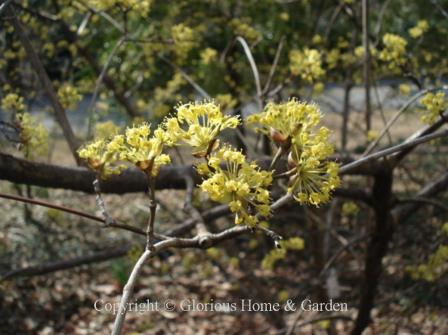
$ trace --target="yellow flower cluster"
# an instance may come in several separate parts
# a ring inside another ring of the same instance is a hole
[[[416,39],[420,37],[426,32],[428,31],[429,27],[428,22],[425,20],[421,20],[417,22],[416,26],[413,27],[409,29],[409,33],[412,38]]]
[[[153,0],[88,0],[87,3],[91,6],[99,10],[106,10],[115,7],[120,7],[128,10],[132,10],[143,15],[144,16],[148,16]]]
[[[268,171],[261,171],[255,162],[248,163],[245,156],[241,152],[234,149],[229,146],[223,146],[222,148],[212,153],[207,163],[198,164],[197,168],[198,172],[206,178],[199,187],[209,195],[212,200],[229,205],[231,211],[236,214],[235,219],[236,224],[245,224],[249,226],[255,226],[259,221],[258,215],[265,218],[270,217],[269,196],[268,186],[272,183],[272,174]]]
[[[121,163],[127,162],[132,163],[147,174],[153,176],[157,175],[161,166],[170,163],[170,157],[162,152],[165,144],[169,146],[173,145],[168,135],[160,128],[156,129],[152,137],[151,136],[150,124],[144,123],[127,129],[124,135],[117,135],[109,140],[99,140],[87,145],[79,150],[79,156],[87,161],[90,167],[100,172],[104,178],[112,174],[119,173],[127,167]]]
[[[288,192],[292,194],[296,200],[302,204],[311,204],[315,206],[328,202],[331,192],[339,186],[340,180],[338,175],[339,167],[337,163],[326,160],[333,152],[333,146],[328,143],[329,129],[322,127],[313,135],[304,131],[300,137],[293,138],[292,143],[292,149],[288,159],[291,168],[296,169],[296,173],[291,177],[290,184]]]
[[[410,94],[411,90],[411,89],[410,85],[406,84],[400,84],[399,87],[399,91],[401,95],[408,96]]]
[[[304,242],[302,238],[298,237],[294,237],[289,239],[280,241],[280,248],[272,249],[263,259],[262,264],[262,268],[269,271],[272,271],[274,267],[276,262],[280,260],[285,258],[288,250],[303,250],[304,246]]]
[[[410,266],[406,269],[411,276],[414,280],[421,279],[426,280],[424,281],[432,282],[439,278],[447,269],[448,253],[448,245],[440,245],[434,254],[430,255],[428,262],[425,264],[421,264],[417,266]]]
[[[180,88],[184,85],[185,81],[181,74],[182,73],[175,73],[171,79],[166,83],[166,88],[158,87],[154,90],[154,100],[157,102],[164,102],[169,100],[176,96],[176,92],[178,92]]]
[[[330,50],[326,53],[326,61],[328,69],[335,69],[338,65],[338,63],[341,57],[341,53],[339,49],[335,48]]]
[[[23,151],[26,158],[31,159],[47,155],[48,150],[48,133],[45,127],[37,121],[37,119],[28,113],[25,112],[24,98],[15,93],[10,93],[2,99],[1,104],[2,108],[7,111],[15,114],[14,117],[15,123],[20,131],[20,150]]]
[[[114,122],[109,120],[110,121],[101,122],[96,124],[95,126],[94,133],[95,139],[105,139],[110,138],[116,135],[120,132],[120,127],[115,124]]]
[[[239,118],[222,114],[221,107],[213,102],[194,102],[176,106],[177,113],[177,117],[167,118],[164,123],[165,128],[175,142],[181,141],[189,145],[193,148],[193,155],[197,157],[205,157],[220,144],[217,138],[221,131],[227,128],[236,128],[239,124]]]
[[[174,51],[179,61],[184,61],[187,57],[190,50],[197,46],[197,37],[195,31],[191,28],[181,23],[181,24],[176,25],[171,28],[171,33],[174,43],[175,47]]]
[[[359,208],[358,205],[354,202],[352,201],[348,201],[350,202],[345,202],[342,207],[342,214],[346,216],[354,216],[359,212]]]
[[[76,106],[80,101],[82,97],[81,96],[76,88],[68,84],[64,84],[59,88],[57,93],[60,101],[64,109],[72,109],[76,107]]]
[[[384,48],[380,53],[379,57],[382,61],[386,62],[389,70],[397,72],[406,62],[406,51],[407,41],[401,37],[397,35],[388,33],[383,36],[383,40]]]
[[[354,51],[354,55],[356,56],[358,60],[362,60],[364,57],[365,52],[364,51],[364,46],[361,45],[361,46],[356,47]],[[377,56],[377,50],[374,46],[370,46],[370,54],[372,58]]]
[[[252,43],[258,40],[261,36],[259,32],[248,24],[240,19],[232,19],[230,23],[230,28],[231,26],[234,31],[235,36],[240,36],[244,38],[248,43]]]
[[[250,115],[247,119],[247,123],[251,124],[255,123],[260,125],[257,130],[269,135],[273,141],[280,145],[290,145],[290,140],[304,130],[306,131],[317,125],[320,121],[321,115],[317,105],[300,102],[295,99],[291,99],[290,101],[280,104],[269,102],[266,106],[264,112]]]
[[[230,109],[236,106],[237,102],[230,94],[217,94],[215,98],[218,104],[220,105],[221,109],[225,111],[225,110]]]
[[[293,75],[299,75],[306,83],[311,83],[317,80],[325,74],[325,72],[322,67],[322,58],[321,54],[318,50],[305,48],[303,51],[297,50],[292,50],[289,55],[290,65],[290,70]]]
[[[371,142],[372,141],[376,140],[378,138],[379,134],[380,133],[376,130],[375,130],[372,129],[367,132],[367,141]]]
[[[445,92],[441,91],[435,93],[426,93],[420,101],[422,105],[426,107],[426,109],[420,111],[424,114],[421,117],[421,121],[427,124],[431,124],[445,111],[448,106],[448,104],[445,98]]]
[[[321,114],[316,105],[302,102],[292,99],[286,103],[280,104],[269,103],[263,113],[256,114],[248,118],[248,123],[257,123],[261,125],[260,131],[268,133],[272,140],[281,146],[284,152],[289,152],[288,163],[291,174],[288,192],[292,194],[296,200],[302,204],[311,204],[317,206],[328,201],[331,193],[340,183],[338,175],[339,167],[337,163],[328,161],[328,157],[332,154],[334,149],[328,140],[330,131],[324,127],[320,127],[316,132],[314,128],[320,123]]]
[[[20,148],[24,153],[26,158],[31,159],[44,156],[48,153],[48,133],[45,127],[37,121],[35,117],[32,116],[28,113],[21,113],[16,115],[16,120],[19,126],[20,130],[20,138],[21,144]]]
[[[15,113],[22,113],[25,111],[25,107],[23,97],[22,97],[15,93],[8,93],[2,100],[1,104],[3,109],[10,112]]]
[[[217,57],[218,54],[216,50],[212,48],[206,48],[200,53],[201,61],[202,63],[206,65],[210,64],[215,61],[216,61]]]

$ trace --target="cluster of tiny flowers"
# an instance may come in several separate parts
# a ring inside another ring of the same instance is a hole
[[[94,134],[95,139],[105,139],[110,138],[116,135],[120,132],[120,127],[115,124],[114,122],[109,120],[110,121],[100,122],[95,125]]]
[[[197,38],[196,34],[193,29],[183,24],[179,24],[171,27],[171,35],[173,39],[175,47],[174,51],[180,62],[186,59],[189,52],[192,49],[197,46]]]
[[[240,36],[242,37],[250,43],[252,43],[258,40],[261,36],[259,32],[248,24],[240,19],[232,19],[230,23],[230,28],[231,26],[234,31],[235,36]]]
[[[406,51],[407,41],[401,37],[397,35],[388,33],[383,36],[383,40],[384,48],[380,53],[379,57],[382,61],[386,62],[389,70],[397,72],[406,62]]]
[[[302,204],[311,204],[317,206],[328,201],[331,193],[340,183],[338,175],[339,167],[337,163],[328,161],[328,157],[333,153],[333,146],[328,142],[329,130],[321,126],[316,132],[315,128],[321,120],[321,114],[316,105],[298,101],[294,99],[282,104],[269,103],[266,107],[265,112],[251,116],[248,120],[249,123],[257,123],[261,125],[260,131],[267,133],[273,141],[282,147],[284,152],[289,152],[288,159],[288,164],[291,174],[288,192],[292,194],[296,200]]]
[[[78,104],[82,97],[81,96],[76,88],[68,84],[63,84],[58,90],[58,95],[60,102],[64,109],[71,109],[75,108],[77,104]]]
[[[113,137],[109,140],[99,139],[79,150],[79,156],[87,161],[90,167],[100,172],[103,177],[119,173],[127,167],[123,163],[128,162],[133,164],[149,175],[153,176],[157,175],[161,166],[170,163],[170,157],[162,152],[165,145],[173,145],[168,135],[160,128],[156,129],[151,137],[151,132],[150,125],[145,122],[139,125],[127,128],[124,135],[120,134]]]
[[[193,155],[196,157],[206,157],[212,150],[218,146],[219,142],[217,138],[221,131],[227,128],[236,128],[239,124],[239,118],[222,114],[221,107],[213,102],[195,102],[176,106],[177,117],[167,118],[164,123],[165,128],[175,142],[184,142],[193,148]]]
[[[24,98],[15,93],[10,93],[3,98],[1,104],[3,109],[14,114],[14,122],[19,130],[20,132],[20,150],[24,153],[26,158],[31,159],[46,155],[48,151],[48,132],[44,126],[37,121],[35,117],[25,112]]]
[[[1,104],[3,109],[10,112],[15,113],[22,113],[25,111],[25,107],[23,97],[22,97],[15,93],[10,93],[4,97]]]
[[[359,46],[355,48],[354,53],[358,60],[362,60],[363,59],[365,54],[365,50],[364,46]],[[374,46],[370,46],[370,54],[372,58],[376,56],[378,52],[376,48]]]
[[[99,10],[106,10],[115,7],[120,7],[127,10],[132,10],[143,15],[143,16],[147,16],[150,10],[153,0],[88,0],[88,4],[95,8]]]
[[[28,113],[22,113],[16,115],[16,121],[18,124],[20,131],[20,140],[21,144],[20,148],[25,154],[28,159],[33,159],[39,157],[45,156],[48,151],[48,139],[49,137],[48,132],[44,126],[37,121],[35,117],[32,116]]]
[[[434,254],[430,255],[428,262],[425,264],[421,264],[417,266],[408,266],[406,269],[411,276],[414,280],[421,279],[426,280],[424,281],[432,282],[439,278],[444,272],[445,274],[447,269],[446,265],[448,260],[448,245],[440,245]]]
[[[292,139],[291,151],[288,160],[290,168],[296,169],[296,173],[291,177],[290,186],[287,191],[292,193],[295,199],[302,204],[311,204],[318,207],[321,203],[326,203],[330,198],[331,192],[339,186],[340,182],[338,174],[339,168],[339,164],[327,160],[328,156],[333,153],[333,146],[328,143],[329,130],[322,126],[315,135],[307,132],[302,132],[299,136]]]
[[[308,130],[317,125],[321,119],[321,115],[318,108],[315,104],[309,104],[304,102],[300,102],[295,99],[291,99],[290,101],[280,104],[269,102],[266,106],[264,112],[250,115],[247,119],[247,122],[252,124],[254,123],[259,124],[258,130],[270,136],[273,141],[280,145],[290,145],[290,140],[304,130]]]
[[[376,130],[375,130],[372,129],[367,132],[367,141],[371,142],[376,140],[378,138],[379,134],[380,133]]]
[[[401,95],[407,96],[411,93],[411,89],[410,85],[406,84],[400,84],[399,87],[399,91]]]
[[[441,116],[448,106],[448,104],[445,98],[445,92],[441,91],[435,93],[429,93],[425,94],[423,98],[420,100],[421,104],[427,109],[422,110],[421,121],[427,124],[432,124],[437,118]]]
[[[262,264],[262,268],[269,271],[273,271],[276,262],[285,258],[288,250],[302,250],[304,247],[304,242],[302,238],[298,237],[294,237],[286,240],[282,240],[278,243],[280,244],[280,248],[272,249],[263,259]]]
[[[325,74],[325,72],[322,67],[322,58],[321,54],[318,50],[305,48],[303,51],[297,50],[292,50],[289,55],[290,65],[290,70],[293,75],[299,75],[304,81],[308,83],[312,83],[317,80]]]
[[[249,226],[255,226],[259,221],[259,216],[266,218],[270,216],[269,195],[268,187],[272,182],[272,176],[271,172],[260,170],[255,162],[248,163],[245,156],[241,152],[234,149],[229,146],[224,146],[211,154],[207,162],[199,164],[197,166],[198,173],[206,178],[199,187],[209,195],[212,200],[229,205],[230,210],[235,214],[235,224],[241,224],[243,223]]]
[[[409,29],[409,33],[411,37],[416,39],[417,38],[421,37],[422,35],[428,31],[429,27],[428,22],[425,20],[421,20],[417,22],[416,26],[413,27]]]
[[[216,50],[212,48],[206,48],[200,53],[201,61],[202,63],[206,65],[210,64],[215,61],[216,61],[217,57],[218,54]]]
[[[345,202],[342,207],[342,214],[346,216],[355,216],[359,212],[359,208],[357,204],[355,202],[351,201],[347,202]]]

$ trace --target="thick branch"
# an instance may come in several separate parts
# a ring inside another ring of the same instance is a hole
[[[22,184],[34,185],[43,187],[67,189],[89,193],[94,193],[93,182],[97,176],[93,171],[83,168],[57,166],[44,163],[33,162],[5,154],[0,154],[0,179],[6,180],[12,182]],[[138,192],[145,192],[148,188],[147,179],[143,173],[134,169],[125,170],[120,176],[114,176],[106,180],[100,180],[100,188],[103,193],[113,193],[120,194]],[[197,181],[199,180],[197,175],[191,166],[169,166],[161,169],[156,181],[156,189],[181,189],[185,188],[185,175],[191,175]]]

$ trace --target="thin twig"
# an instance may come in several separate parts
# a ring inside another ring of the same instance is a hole
[[[246,41],[243,37],[239,36],[236,39],[242,46],[245,52],[247,58],[251,67],[253,73],[256,89],[257,96],[257,100],[259,111],[263,110],[262,93],[259,72],[251,51]]]
[[[282,36],[279,43],[274,59],[274,61],[271,67],[268,77],[267,81],[263,90],[262,93],[264,95],[268,93],[278,64],[283,47],[286,39],[285,36]]]
[[[424,90],[417,93],[403,105],[397,113],[393,116],[382,130],[378,137],[369,145],[362,155],[363,156],[364,156],[370,153],[384,136],[388,131],[391,127],[404,112],[419,98],[427,93],[436,91],[444,89],[446,89],[446,87],[438,87],[440,88],[428,89]]]
[[[369,155],[361,158],[351,163],[345,165],[340,168],[340,173],[347,173],[355,168],[372,161],[395,153],[400,152],[404,150],[429,141],[438,138],[448,136],[448,130],[443,130],[438,132],[416,138],[407,142],[404,142],[400,144],[386,149]]]
[[[93,125],[93,117],[95,109],[95,106],[98,94],[105,75],[112,61],[119,49],[123,44],[125,40],[126,36],[122,36],[115,45],[108,57],[97,79],[94,91],[88,107],[87,109],[88,121],[87,138],[90,138],[91,136]]]

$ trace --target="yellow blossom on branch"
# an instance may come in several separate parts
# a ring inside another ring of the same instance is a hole
[[[325,73],[322,67],[322,58],[321,54],[318,50],[305,48],[303,51],[299,50],[292,50],[289,55],[290,65],[290,70],[292,74],[296,76],[300,76],[306,83],[311,83],[317,80],[322,77]]]
[[[76,107],[76,106],[80,101],[82,97],[81,96],[76,88],[68,84],[64,84],[59,88],[57,93],[60,101],[64,109],[72,109]]]
[[[305,102],[300,102],[296,99],[292,99],[285,103],[278,104],[270,102],[266,105],[264,112],[255,114],[253,114],[247,118],[247,123],[255,125],[257,130],[266,134],[276,143],[283,146],[288,146],[292,138],[302,131],[314,127],[320,122],[321,114],[316,104],[309,104]]]
[[[121,172],[127,166],[122,163],[131,163],[147,174],[154,176],[158,174],[161,166],[170,163],[170,157],[162,152],[165,145],[170,145],[172,144],[167,134],[160,128],[156,129],[151,137],[151,133],[150,124],[144,123],[139,125],[127,128],[124,135],[117,135],[109,140],[99,140],[87,145],[79,150],[79,156],[87,161],[90,167],[100,172],[104,177]]]
[[[415,39],[421,37],[424,33],[428,31],[429,27],[428,22],[425,20],[421,20],[417,22],[416,26],[413,27],[409,29],[409,33],[411,37]]]
[[[405,65],[406,61],[406,51],[407,41],[400,36],[388,33],[383,36],[383,40],[384,48],[380,53],[379,58],[383,61],[387,63],[388,69],[397,72],[401,67]]]
[[[421,116],[421,121],[427,124],[432,124],[437,118],[441,116],[448,106],[448,103],[445,98],[445,92],[441,91],[435,93],[426,93],[420,101],[420,103],[427,109],[421,110],[422,115]]]
[[[270,216],[269,197],[268,187],[272,182],[272,173],[268,171],[264,171],[260,170],[255,162],[248,163],[245,156],[241,152],[234,149],[229,146],[225,146],[220,149],[211,155],[207,163],[202,163],[197,166],[198,173],[202,175],[205,179],[199,186],[202,190],[208,194],[212,200],[229,205],[231,211],[236,214],[235,219],[236,224],[245,224],[249,226],[253,226],[259,223],[259,216],[266,218]]]
[[[223,115],[220,106],[212,102],[194,102],[176,106],[177,113],[177,117],[168,118],[164,123],[165,130],[171,138],[173,142],[183,142],[192,147],[194,156],[199,157],[205,157],[214,149],[218,147],[218,136],[223,129],[230,128],[236,128],[239,124],[239,119],[233,116]]]

